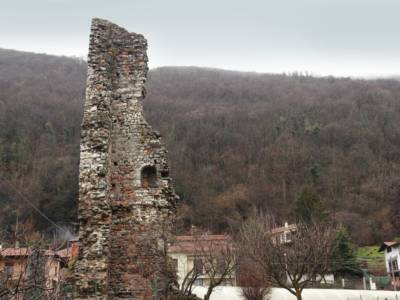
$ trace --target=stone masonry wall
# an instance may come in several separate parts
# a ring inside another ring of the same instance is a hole
[[[164,299],[166,284],[163,277],[166,261],[163,255],[163,244],[174,222],[177,198],[172,187],[166,157],[166,150],[160,142],[160,137],[145,121],[141,102],[145,96],[145,84],[147,72],[147,43],[142,35],[131,33],[116,25],[102,19],[93,19],[90,38],[86,98],[81,133],[80,188],[79,210],[80,230],[79,235],[80,247],[78,259],[75,266],[76,299]]]

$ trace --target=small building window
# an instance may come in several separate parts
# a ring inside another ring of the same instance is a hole
[[[174,259],[176,258],[172,259],[172,265],[175,271],[179,270],[178,269],[178,259]]]
[[[204,283],[203,279],[201,279],[197,278],[194,282],[194,286],[204,286]]]
[[[193,267],[196,274],[200,274],[200,275],[204,274],[204,265],[202,260],[198,258],[195,258],[193,262]]]
[[[390,270],[393,271],[398,271],[398,264],[397,260],[393,260],[392,262],[391,260],[391,266]]]
[[[291,242],[292,238],[292,233],[291,232],[287,232],[285,235],[285,242],[287,243]]]
[[[151,187],[157,187],[157,172],[155,167],[153,166],[146,166],[142,168],[141,173],[141,183],[142,187],[146,188]]]
[[[4,271],[4,272],[7,277],[11,277],[13,275],[14,271],[14,265],[11,263],[6,262],[5,264]]]
[[[393,250],[392,249],[391,247],[387,247],[387,253],[389,253]]]

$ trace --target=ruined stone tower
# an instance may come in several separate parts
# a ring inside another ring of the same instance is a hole
[[[142,101],[146,95],[144,86],[148,69],[146,52],[147,42],[142,35],[131,33],[112,23],[99,19],[92,19],[88,63],[88,71],[86,97],[81,133],[79,209],[80,230],[79,235],[80,248],[75,270],[76,299],[163,299],[164,290],[163,273],[166,262],[162,254],[165,235],[170,231],[174,219],[176,197],[172,187],[166,160],[166,150],[161,144],[159,135],[153,131],[144,119]]]

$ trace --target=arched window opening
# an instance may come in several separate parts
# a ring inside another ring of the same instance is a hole
[[[155,167],[153,166],[146,166],[142,168],[141,173],[141,183],[142,187],[146,188],[149,187],[157,187],[157,172]]]

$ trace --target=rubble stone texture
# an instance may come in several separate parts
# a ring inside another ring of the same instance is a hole
[[[148,69],[147,64],[147,42],[142,35],[128,32],[115,24],[99,19],[92,19],[88,63],[88,71],[86,97],[81,133],[79,209],[80,230],[79,235],[80,248],[75,270],[75,299],[165,299],[165,283],[163,279],[163,272],[167,263],[163,255],[164,251],[165,236],[170,232],[175,216],[177,198],[172,187],[166,157],[166,149],[162,146],[159,136],[144,119],[142,101],[146,95],[144,86]]]

